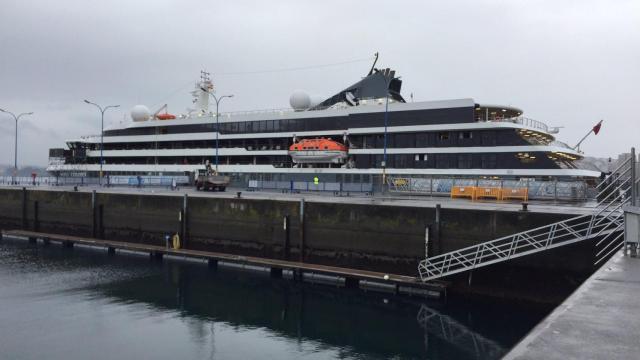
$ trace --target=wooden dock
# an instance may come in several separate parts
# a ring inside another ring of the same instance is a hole
[[[147,253],[153,258],[161,260],[164,255],[206,260],[210,267],[217,267],[219,261],[222,262],[268,268],[273,277],[282,277],[283,271],[292,271],[294,279],[302,280],[306,274],[318,274],[344,278],[344,287],[355,288],[362,288],[361,282],[368,282],[381,285],[397,294],[401,293],[431,297],[439,297],[446,293],[447,283],[441,281],[424,283],[417,277],[395,274],[389,274],[373,271],[275,259],[255,257],[187,249],[175,249],[154,245],[73,236],[22,230],[1,231],[1,237],[26,238],[35,243],[39,239],[46,243],[55,242],[59,243],[66,247],[71,247],[75,244],[108,249],[108,254],[115,254],[116,249]]]

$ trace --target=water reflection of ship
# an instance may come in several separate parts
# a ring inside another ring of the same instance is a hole
[[[107,296],[126,303],[141,302],[161,311],[178,310],[189,326],[191,336],[196,343],[208,343],[214,353],[216,327],[230,326],[236,329],[263,328],[282,337],[317,343],[324,347],[337,347],[344,356],[379,358],[398,357],[421,358],[434,354],[446,358],[469,358],[498,359],[507,351],[502,346],[451,317],[412,300],[381,297],[377,295],[356,293],[345,290],[336,291],[328,287],[292,283],[286,280],[278,281],[222,268],[216,272],[203,271],[202,267],[168,262],[163,269],[163,276],[138,278],[101,285],[96,290]],[[417,323],[415,315],[418,308]]]
[[[161,311],[178,311],[189,327],[191,336],[195,342],[202,343],[221,327],[231,327],[239,330],[261,328],[277,336],[313,344],[325,348],[335,348],[346,357],[387,358],[398,355],[403,358],[423,358],[426,354],[422,343],[423,331],[415,321],[414,315],[418,308],[416,304],[398,303],[391,299],[385,303],[381,297],[309,284],[296,284],[286,280],[279,281],[221,268],[216,272],[203,271],[202,267],[166,262],[162,276],[138,278],[103,285],[95,289],[104,295],[126,303],[139,302]],[[215,342],[209,339],[210,345]]]
[[[434,335],[450,344],[454,345],[456,348],[474,356],[478,359],[496,359],[500,358],[506,353],[506,349],[502,346],[494,341],[490,340],[449,316],[443,314],[422,304],[417,315],[417,320],[421,327],[425,329],[425,348],[428,349],[429,345],[429,335]]]

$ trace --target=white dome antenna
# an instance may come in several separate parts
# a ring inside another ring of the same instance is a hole
[[[132,120],[136,122],[146,121],[150,119],[151,114],[149,108],[144,105],[137,105],[132,108],[130,113],[131,115]]]
[[[289,101],[292,108],[296,111],[302,111],[306,110],[311,107],[311,97],[305,92],[301,90],[295,90],[290,97]]]

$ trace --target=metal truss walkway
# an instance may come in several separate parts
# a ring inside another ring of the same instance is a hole
[[[639,181],[635,175],[635,152],[632,148],[632,156],[626,160],[606,179],[598,185],[598,203],[591,215],[583,215],[475,245],[428,258],[420,262],[418,268],[421,281],[427,281],[524,256],[595,238],[596,254],[595,264],[600,263],[624,245],[624,219],[622,207],[636,198],[636,191]]]

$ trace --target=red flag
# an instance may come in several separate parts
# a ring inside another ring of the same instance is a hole
[[[592,130],[593,130],[593,131],[596,136],[599,132],[600,131],[603,120],[602,119],[599,123],[594,126]]]

